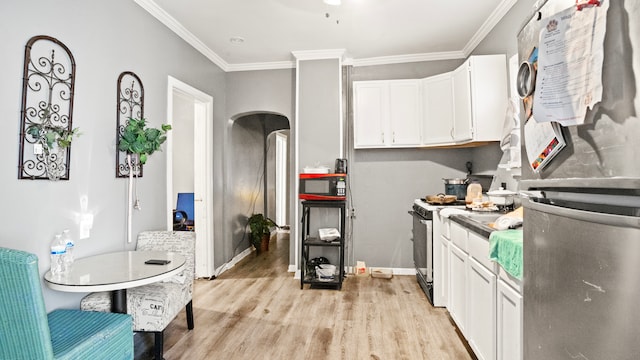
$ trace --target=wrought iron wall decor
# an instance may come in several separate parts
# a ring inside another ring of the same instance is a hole
[[[117,87],[117,127],[116,140],[118,143],[129,118],[142,119],[144,114],[144,89],[140,78],[134,73],[129,71],[125,71],[118,76]],[[130,169],[127,160],[127,156],[126,152],[118,151],[116,146],[116,178],[125,178],[129,176]],[[131,156],[131,166],[134,171],[134,175],[142,178],[143,172],[143,166],[139,161],[137,156]]]
[[[32,37],[25,46],[20,134],[19,169],[18,179],[47,180],[69,180],[70,149],[71,139],[76,131],[72,127],[72,120],[75,74],[75,61],[68,47],[58,40],[49,36],[42,35]]]

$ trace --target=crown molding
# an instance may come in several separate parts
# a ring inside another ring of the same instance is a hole
[[[208,47],[198,38],[192,33],[186,29],[183,25],[161,8],[152,0],[135,0],[133,1],[166,26],[185,41],[192,46],[224,71],[227,72],[230,65]]]
[[[393,64],[404,63],[428,61],[446,60],[466,58],[466,55],[461,51],[452,51],[450,52],[427,53],[415,54],[411,54],[395,56],[376,57],[359,59],[351,59],[347,62],[355,67]]]
[[[279,62],[275,62],[253,63],[229,64],[228,67],[227,72],[247,71],[264,70],[270,70],[291,69],[296,67],[295,61],[283,61]]]
[[[315,50],[293,51],[291,52],[296,59],[297,60],[310,60],[333,59],[338,59],[342,60],[345,54],[345,49],[326,49],[324,50]]]
[[[474,35],[465,46],[462,51],[465,55],[465,57],[469,55],[490,32],[497,24],[506,14],[513,6],[518,0],[503,0],[496,8],[482,25],[478,31]]]

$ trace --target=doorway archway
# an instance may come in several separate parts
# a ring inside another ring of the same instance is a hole
[[[230,218],[227,223],[231,225],[231,245],[233,256],[237,256],[244,251],[249,250],[251,245],[248,238],[247,227],[247,220],[253,213],[261,213],[274,220],[278,212],[286,214],[285,219],[289,218],[289,185],[285,180],[286,186],[278,188],[277,183],[283,178],[288,180],[290,173],[290,123],[288,118],[280,114],[269,112],[252,112],[242,114],[232,117],[229,132],[229,146],[225,156],[227,164],[225,170],[228,178],[226,208]],[[282,145],[283,139],[287,148],[278,150],[278,144]],[[285,206],[284,212],[279,206]]]

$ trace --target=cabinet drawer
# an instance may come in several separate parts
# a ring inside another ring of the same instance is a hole
[[[498,273],[499,278],[520,294],[522,294],[522,281],[512,276],[504,270],[501,266],[497,265]]]
[[[451,241],[455,244],[461,249],[466,252],[468,252],[468,244],[467,246],[468,238],[468,233],[467,229],[458,223],[452,222],[450,226]]]
[[[496,263],[490,260],[489,257],[490,247],[488,238],[483,237],[474,232],[469,231],[468,234],[468,252],[473,258],[495,274],[497,273]]]

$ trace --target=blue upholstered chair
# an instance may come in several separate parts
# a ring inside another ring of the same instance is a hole
[[[153,332],[155,337],[155,359],[163,359],[163,333],[165,328],[178,314],[182,308],[186,308],[187,327],[190,331],[194,327],[192,302],[193,282],[195,270],[195,232],[171,231],[144,231],[139,234],[137,239],[136,250],[159,250],[176,252],[186,257],[185,269],[180,273],[167,280],[137,287],[127,289],[127,312],[133,316],[133,323],[134,331],[145,332]],[[106,292],[100,292],[87,295],[81,301],[81,310],[108,312],[111,308],[111,296]]]
[[[134,359],[132,317],[126,314],[96,313],[73,310],[54,310],[47,315],[42,295],[37,256],[26,252],[0,247],[0,359],[24,360],[39,359]]]

